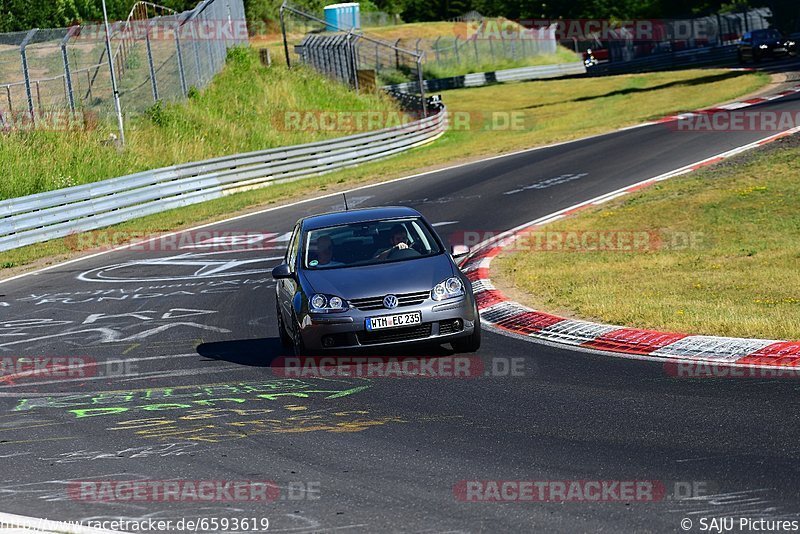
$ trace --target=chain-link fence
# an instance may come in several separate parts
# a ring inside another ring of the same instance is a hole
[[[290,66],[297,63],[305,64],[333,79],[350,86],[359,91],[376,91],[380,86],[400,80],[420,82],[422,78],[422,64],[425,52],[407,49],[390,42],[354,29],[325,31],[333,26],[321,18],[304,12],[285,2],[281,9],[281,22],[284,35],[284,43],[287,62]],[[420,102],[424,102],[424,88],[418,82],[416,92],[421,97]]]
[[[186,97],[192,90],[204,87],[223,66],[228,47],[247,44],[248,40],[243,0],[204,0],[192,10],[181,13],[147,2],[137,2],[126,21],[110,24],[110,38],[107,43],[105,24],[88,24],[57,29],[35,29],[25,32],[0,34],[0,119],[5,124],[22,114],[34,122],[50,113],[64,112],[93,112],[101,115],[113,111],[113,94],[109,61],[111,54],[123,113],[142,111],[157,101],[175,101]]]

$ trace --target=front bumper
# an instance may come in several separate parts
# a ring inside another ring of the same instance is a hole
[[[428,299],[421,304],[413,306],[403,306],[390,310],[386,309],[366,311],[351,309],[345,312],[328,314],[308,314],[300,318],[300,333],[305,348],[312,351],[325,350],[336,350],[424,343],[436,344],[471,335],[474,330],[476,321],[474,299],[470,293],[460,298],[439,302]],[[422,324],[412,326],[392,328],[368,332],[365,325],[367,318],[416,311],[422,312]]]

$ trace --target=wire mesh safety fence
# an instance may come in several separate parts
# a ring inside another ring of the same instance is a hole
[[[553,27],[529,29],[516,24],[512,34],[507,31],[490,35],[481,30],[482,18],[453,22],[452,35],[424,38],[406,37],[388,41],[357,30],[325,31],[331,27],[318,17],[303,12],[285,2],[282,10],[283,26],[287,39],[287,60],[304,63],[338,80],[356,86],[359,72],[363,80],[365,72],[373,72],[378,85],[396,84],[410,81],[418,84],[420,70],[435,71],[475,72],[479,67],[490,68],[499,64],[506,68],[530,63],[530,57],[556,54],[558,46]]]
[[[393,42],[378,38],[354,29],[345,30],[335,26],[319,17],[304,12],[285,2],[281,8],[281,24],[284,40],[284,50],[288,65],[300,63],[305,64],[331,78],[360,91],[375,91],[379,86],[384,85],[387,77],[400,78],[402,82],[412,80],[418,82],[422,80],[422,64],[425,58],[424,52],[401,47]],[[424,85],[417,83],[416,90],[424,114],[427,103],[424,93]]]
[[[192,88],[203,88],[223,66],[228,47],[248,44],[247,28],[242,0],[203,0],[194,9],[181,13],[147,2],[136,2],[127,20],[110,24],[108,45],[105,24],[88,24],[56,29],[34,29],[24,32],[0,34],[0,127],[11,128],[21,123],[34,124],[38,121],[60,120],[62,127],[65,113],[73,117],[78,113],[83,121],[114,111],[109,55],[112,59],[122,108],[125,113],[141,112],[157,101],[175,101],[186,97]]]

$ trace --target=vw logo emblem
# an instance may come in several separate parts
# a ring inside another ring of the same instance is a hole
[[[386,296],[385,296],[383,300],[384,307],[388,309],[393,309],[397,307],[398,305],[398,300],[396,296],[391,294]]]

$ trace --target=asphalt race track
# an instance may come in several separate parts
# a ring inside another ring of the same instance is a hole
[[[135,250],[119,250],[0,284],[0,358],[71,357],[95,363],[83,377],[5,376],[0,387],[0,511],[59,520],[98,519],[269,518],[271,532],[396,532],[627,531],[681,531],[681,519],[690,518],[697,533],[701,517],[800,518],[800,458],[798,385],[792,380],[686,380],[669,377],[661,364],[555,348],[487,332],[478,355],[489,375],[459,379],[371,378],[290,378],[269,365],[285,354],[277,337],[271,269],[283,253],[286,234],[298,217],[342,208],[340,195],[272,210],[203,229],[210,232],[250,232],[258,244],[225,251],[170,237]],[[594,197],[768,136],[768,132],[677,132],[661,123],[357,190],[348,195],[350,206],[409,205],[422,212],[445,238],[464,231],[496,233]],[[465,502],[459,490],[470,480],[655,481],[665,494],[651,502]],[[75,494],[76,483],[89,480],[168,480],[270,480],[281,489],[273,501],[149,502],[138,499],[98,500]],[[799,111],[800,93],[750,109]],[[522,368],[507,374],[509,362]],[[444,347],[434,356],[450,355]]]

